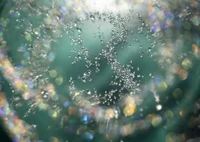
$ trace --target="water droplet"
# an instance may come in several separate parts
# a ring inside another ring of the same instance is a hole
[[[94,15],[90,15],[90,18],[93,22],[95,20],[95,16]]]

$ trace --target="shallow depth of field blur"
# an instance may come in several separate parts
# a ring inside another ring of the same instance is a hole
[[[0,5],[0,119],[1,125],[12,142],[133,142],[195,142],[200,141],[200,119],[199,115],[200,109],[199,85],[200,79],[200,2],[192,0],[67,0],[1,0]]]

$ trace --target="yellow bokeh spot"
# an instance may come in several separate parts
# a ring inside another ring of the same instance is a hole
[[[192,65],[191,61],[187,58],[186,58],[182,61],[182,65],[183,69],[187,70],[191,68],[192,66]]]
[[[49,72],[50,76],[50,77],[55,78],[57,75],[57,71],[56,70],[52,70]]]
[[[136,109],[136,105],[134,104],[130,104],[126,106],[123,110],[123,112],[125,116],[130,116],[134,114],[132,113],[134,113]]]
[[[156,127],[157,126],[162,122],[162,118],[159,116],[155,116],[153,117],[151,122],[152,126]]]
[[[166,91],[168,87],[166,83],[166,82],[163,81],[159,83],[158,86],[157,86],[159,91]]]
[[[3,62],[4,67],[7,68],[11,66],[11,64],[9,60],[8,59],[4,59]]]
[[[53,119],[54,118],[57,118],[58,114],[55,110],[52,114]]]
[[[17,80],[14,82],[14,86],[18,89],[22,89],[24,86],[25,85],[23,81],[21,80]]]
[[[55,83],[58,85],[61,85],[63,82],[63,78],[62,77],[58,77],[55,79]]]
[[[28,89],[28,85],[26,84],[24,84],[23,91],[27,91]]]
[[[30,33],[26,33],[25,35],[25,39],[28,41],[31,41],[32,39],[32,37]]]
[[[185,116],[187,112],[187,110],[186,109],[182,109],[179,111],[179,115],[182,117],[186,117]]]

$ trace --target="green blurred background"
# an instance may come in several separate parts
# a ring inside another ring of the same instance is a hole
[[[165,93],[160,92],[161,100],[161,104],[163,101],[163,107],[172,110],[175,119],[169,123],[164,122],[156,128],[152,127],[147,130],[137,132],[130,136],[123,137],[123,142],[165,142],[165,137],[169,132],[173,132],[176,134],[186,133],[188,139],[198,137],[200,136],[200,131],[198,126],[190,127],[188,126],[191,116],[195,117],[199,115],[199,111],[195,109],[195,103],[198,99],[200,90],[199,86],[200,72],[200,67],[198,66],[199,60],[194,58],[193,63],[193,67],[190,71],[187,79],[183,81],[179,80],[178,76],[175,76],[175,81],[174,85],[169,87]],[[84,68],[84,63],[80,63],[76,66],[71,64],[75,55],[71,55],[69,59],[70,47],[70,40],[64,32],[63,37],[56,43],[52,45],[53,49],[52,50],[57,56],[51,65],[49,69],[56,69],[60,75],[64,77],[64,84],[60,86],[56,86],[57,93],[63,95],[70,94],[67,91],[68,81],[71,76],[76,77],[86,71]],[[23,120],[30,124],[37,124],[37,129],[40,139],[48,142],[50,136],[53,136],[65,139],[69,141],[78,142],[82,140],[74,134],[67,134],[62,131],[64,130],[59,128],[59,122],[48,117],[48,113],[44,111],[36,111],[36,114],[31,114]],[[132,66],[141,68],[138,74],[142,74],[146,75],[150,73],[163,75],[155,61],[147,56],[141,58],[138,50],[135,46],[135,42],[129,42],[134,47],[126,49],[118,50],[120,63],[127,63],[131,58],[133,61]],[[105,23],[98,22],[95,24],[90,23],[85,24],[82,28],[84,34],[83,39],[85,45],[90,52],[91,57],[95,57],[102,48],[98,38],[93,38],[93,32],[97,32],[96,25],[100,25],[104,33],[105,41],[109,40],[109,35],[105,34],[110,32],[110,27]],[[23,57],[17,50],[20,45],[25,42],[24,39],[19,39],[21,32],[15,29],[16,23],[15,19],[10,19],[8,31],[4,38],[8,41],[8,55],[13,62],[14,65],[19,65]],[[111,79],[112,70],[105,66],[106,61],[102,61],[102,70],[100,74],[94,74],[92,83],[85,84],[80,81],[76,82],[79,88],[96,88],[102,92],[110,89],[108,85]],[[153,113],[157,113],[155,100],[152,93],[148,92],[148,97],[146,97],[143,104],[147,106],[145,114]],[[183,97],[178,103],[172,96],[172,91],[177,88],[184,90],[189,90],[189,97]],[[10,88],[9,84],[1,74],[2,91],[8,94],[8,99],[15,95]],[[15,108],[19,117],[22,117],[29,108],[25,101],[23,108]],[[97,142],[106,142],[107,140],[102,138],[102,134],[97,133],[92,141]],[[148,48],[148,41],[145,41],[142,36],[136,35],[142,43],[144,47]],[[2,128],[0,132],[2,142],[8,142]],[[187,109],[185,116],[181,117],[178,115],[181,108]],[[141,80],[143,84],[151,79],[150,78],[145,78]],[[2,0],[1,9],[3,11],[4,4]],[[169,98],[167,102],[165,101],[166,94]],[[1,10],[1,15],[6,15],[7,9],[4,14]],[[192,46],[192,43],[188,43],[188,46]],[[75,121],[79,118],[71,118]],[[156,50],[160,47],[157,47],[153,50]],[[51,124],[51,128],[49,129],[49,124]],[[24,17],[28,15],[20,15]]]

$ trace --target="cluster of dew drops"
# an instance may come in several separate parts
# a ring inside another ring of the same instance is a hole
[[[146,56],[151,59],[156,55],[156,52],[153,52],[153,50],[156,46],[157,42],[156,33],[153,32],[149,26],[143,19],[141,13],[134,14],[133,9],[130,9],[128,14],[124,15],[119,13],[106,12],[102,13],[98,12],[91,13],[87,13],[85,19],[79,18],[73,23],[69,23],[64,27],[70,39],[72,48],[71,52],[75,53],[74,62],[73,60],[72,64],[77,64],[82,61],[86,62],[85,63],[86,72],[85,72],[77,77],[84,83],[93,81],[92,77],[91,77],[94,73],[98,74],[101,70],[101,61],[103,60],[110,67],[114,74],[111,81],[109,85],[112,89],[103,93],[99,93],[97,89],[87,89],[81,90],[83,96],[95,104],[110,105],[116,104],[118,100],[123,98],[123,93],[128,93],[135,94],[140,91],[140,86],[141,82],[140,78],[144,78],[144,75],[136,74],[141,69],[138,67],[133,67],[132,64],[133,61],[131,60],[125,65],[121,63],[118,58],[120,53],[118,51],[122,49],[133,48],[137,48],[136,54],[139,58],[137,62],[139,62],[140,58]],[[92,54],[86,46],[85,48],[83,37],[86,36],[82,27],[85,21],[95,25],[97,29],[97,32],[91,31],[93,36],[91,40],[98,39],[101,47],[101,51],[93,59],[88,55]],[[100,20],[101,21],[106,22],[111,25],[110,34],[110,39],[106,39],[105,34],[101,29],[106,28],[98,24]],[[75,87],[74,84],[76,79],[69,78],[71,79],[69,81],[71,84],[69,88],[73,96],[74,94]],[[144,46],[144,42],[149,44]],[[151,77],[153,74],[149,73]],[[68,56],[71,58],[71,55]],[[135,55],[135,53],[132,54]]]

